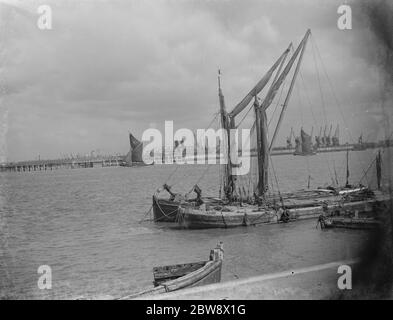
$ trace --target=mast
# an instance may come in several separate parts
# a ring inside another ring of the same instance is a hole
[[[220,110],[221,122],[221,126],[226,133],[227,139],[223,141],[226,143],[226,155],[227,162],[224,168],[223,184],[224,188],[224,196],[230,201],[232,197],[233,186],[233,182],[232,184],[233,177],[231,174],[230,148],[230,130],[229,125],[230,127],[228,115],[226,111],[224,96],[222,92],[221,85],[221,73],[219,68],[218,73],[218,82]]]
[[[257,193],[258,197],[263,196],[268,188],[268,158],[269,152],[268,148],[267,131],[267,118],[265,109],[260,108],[257,96],[255,96],[254,107],[255,115],[256,119],[255,123],[256,123],[257,146],[258,168],[258,178]]]
[[[293,55],[290,60],[288,64],[279,78],[271,89],[271,92],[269,92],[267,97],[262,105],[262,108],[267,109],[271,103],[277,91],[287,75],[300,52],[300,54],[293,77],[292,78],[290,86],[280,114],[278,122],[273,135],[269,149],[269,152],[273,146],[282,121],[294,86],[294,84],[298,74],[309,36],[311,32],[309,28],[304,37]]]

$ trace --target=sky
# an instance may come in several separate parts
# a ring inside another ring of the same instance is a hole
[[[341,142],[354,142],[362,132],[364,139],[376,141],[384,138],[383,125],[391,116],[390,110],[383,112],[381,105],[385,70],[379,63],[378,42],[365,18],[362,7],[363,1],[346,1],[352,8],[352,30],[341,30],[337,27],[338,7],[345,1],[327,0],[244,0],[184,0],[42,1],[0,0],[0,162],[34,159],[47,159],[79,154],[87,154],[94,150],[103,154],[126,154],[129,148],[128,131],[140,138],[144,130],[153,127],[162,130],[165,120],[173,120],[175,128],[205,128],[218,110],[217,69],[221,69],[223,94],[230,111],[266,72],[292,41],[295,48],[310,27],[312,34],[302,62],[301,73],[294,90],[276,143],[283,146],[292,126],[296,132],[302,127],[309,131],[314,127],[314,135],[323,125],[339,125]],[[37,7],[43,3],[52,8],[52,30],[39,30]],[[271,107],[267,115],[275,119],[277,115]],[[393,105],[391,97],[385,95],[385,104]]]

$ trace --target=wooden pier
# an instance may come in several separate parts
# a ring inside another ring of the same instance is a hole
[[[111,157],[107,157],[90,159],[66,159],[44,160],[37,160],[25,161],[10,163],[0,164],[0,172],[27,172],[44,171],[48,171],[62,169],[92,168],[97,167],[106,167],[119,166],[122,164],[124,157],[122,156],[115,156]]]

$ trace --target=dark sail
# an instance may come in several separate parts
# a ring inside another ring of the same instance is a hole
[[[131,157],[133,163],[138,162],[143,162],[142,155],[143,148],[143,144],[130,133],[129,134]]]
[[[125,155],[123,166],[131,166],[134,164],[139,164],[143,163],[142,153],[143,151],[143,143],[141,142],[137,139],[130,133],[129,132],[130,149],[126,156]]]
[[[301,146],[302,154],[310,154],[313,152],[312,147],[312,139],[310,135],[306,133],[302,128],[301,130]]]

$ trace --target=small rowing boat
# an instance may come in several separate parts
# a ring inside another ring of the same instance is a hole
[[[138,298],[170,292],[186,288],[204,285],[213,283],[217,283],[221,281],[221,271],[223,259],[223,245],[221,241],[210,253],[209,260],[197,262],[165,266],[161,266],[153,268],[154,282],[154,288],[148,289],[141,292],[120,298],[119,300],[123,300],[138,299]]]
[[[381,222],[373,217],[365,217],[361,218],[357,217],[323,217],[323,216],[318,219],[318,224],[321,224],[321,229],[334,228],[358,229],[373,229],[379,226]]]

